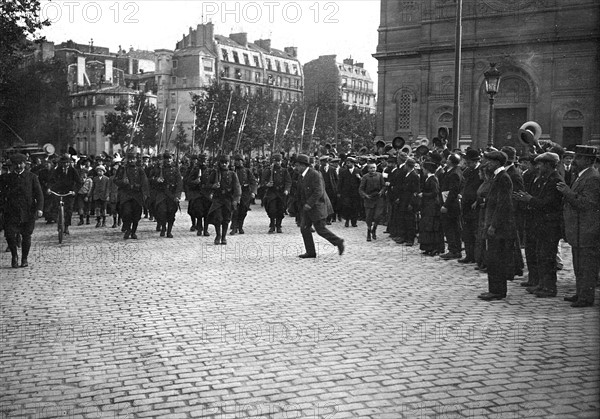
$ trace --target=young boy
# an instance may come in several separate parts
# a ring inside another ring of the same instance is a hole
[[[106,170],[103,165],[98,165],[96,169],[97,176],[93,180],[93,185],[88,195],[88,201],[93,202],[97,222],[96,224],[96,228],[105,227],[107,202],[109,201],[110,195],[110,179],[105,174]]]

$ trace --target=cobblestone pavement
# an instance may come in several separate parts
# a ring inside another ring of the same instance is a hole
[[[299,231],[291,218],[284,219],[284,233],[268,235],[265,210],[255,205],[248,218],[246,234],[230,237],[228,246],[213,246],[213,237],[198,237],[190,231],[187,213],[178,214],[173,239],[160,238],[149,220],[142,220],[138,241],[124,241],[118,229],[73,226],[63,245],[57,245],[55,226],[38,223],[28,269],[11,269],[8,254],[0,255],[1,329],[0,417],[48,418],[52,417],[117,418],[133,417],[282,418],[597,418],[599,414],[599,306],[574,310],[562,298],[575,290],[568,245],[564,245],[565,267],[560,273],[558,298],[534,299],[514,280],[505,301],[485,302],[475,298],[487,289],[486,276],[456,262],[421,256],[418,249],[398,246],[381,233],[376,242],[366,243],[364,223],[353,229],[336,222],[331,229],[346,239],[347,251],[340,258],[336,249],[317,237],[318,259],[300,260],[296,256],[304,251]]]

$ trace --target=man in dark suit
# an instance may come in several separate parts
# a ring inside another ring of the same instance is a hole
[[[338,197],[341,201],[342,216],[345,218],[345,227],[348,227],[351,221],[353,227],[357,227],[357,222],[361,204],[361,199],[359,193],[359,189],[362,176],[361,171],[355,166],[356,160],[352,157],[348,157],[346,161],[346,167],[340,170],[338,186]]]
[[[561,162],[558,167],[558,173],[561,174],[564,179],[566,185],[569,186],[571,185],[573,179],[573,175],[574,167],[573,162],[575,154],[573,151],[565,151]]]
[[[270,220],[268,233],[282,233],[282,221],[284,217],[286,209],[286,198],[290,191],[292,182],[288,171],[282,167],[282,155],[277,153],[272,156],[272,165],[264,170],[263,170],[260,183],[265,189],[265,193],[262,199],[265,208]]]
[[[595,297],[595,286],[600,266],[600,175],[597,169],[593,166],[598,153],[594,147],[586,146],[576,146],[575,154],[576,178],[570,187],[563,182],[558,183],[557,187],[564,197],[564,218],[566,239],[572,248],[573,265],[576,279],[576,294],[570,297],[566,297],[564,301],[570,301],[572,307],[585,307],[593,305]]]
[[[334,168],[331,167],[329,163],[329,156],[323,156],[320,158],[321,164],[319,170],[324,180],[325,184],[325,189],[328,196],[334,209],[337,208],[338,177],[338,175]],[[330,225],[331,223],[336,221],[336,217],[335,212],[327,217],[327,224]]]
[[[4,233],[12,257],[11,264],[12,268],[18,268],[17,237],[22,236],[22,244],[21,267],[28,267],[28,256],[31,245],[31,238],[35,225],[35,220],[43,215],[44,201],[42,190],[37,175],[25,170],[27,157],[17,152],[10,157],[13,167],[10,173],[0,176],[0,210],[4,215]]]
[[[51,175],[50,185],[49,189],[60,194],[66,194],[70,192],[77,192],[81,186],[82,183],[79,174],[75,168],[71,166],[71,160],[67,155],[61,157],[58,165]],[[71,224],[74,202],[74,196],[67,196],[63,198],[65,217],[65,227],[64,234],[69,234],[69,230],[68,228]]]
[[[500,150],[507,155],[507,162],[505,165],[505,169],[510,178],[513,185],[513,192],[520,192],[524,191],[524,181],[522,176],[518,169],[515,167],[516,155],[516,148],[509,146],[505,146]],[[524,263],[521,251],[521,242],[523,238],[518,235],[514,245],[514,251],[515,275],[519,276],[523,275]],[[517,226],[521,223],[520,219],[524,216],[524,206],[521,204],[516,204],[514,208]]]
[[[301,258],[316,258],[316,252],[311,230],[313,225],[316,233],[338,248],[339,255],[342,255],[345,249],[344,240],[334,234],[326,228],[326,217],[333,212],[331,204],[327,196],[323,179],[319,172],[309,167],[310,161],[307,155],[301,154],[296,157],[296,168],[300,175],[298,185],[298,206],[302,212],[301,219],[301,231],[306,252],[298,256]]]
[[[459,260],[460,263],[475,263],[475,247],[478,228],[479,213],[479,209],[477,205],[477,192],[479,187],[483,181],[479,176],[480,154],[478,150],[474,149],[467,149],[465,158],[467,167],[463,172],[464,182],[461,192],[462,200],[461,199],[462,217],[462,237],[465,249],[465,258]]]
[[[461,169],[458,167],[460,162],[460,157],[455,154],[450,154],[447,159],[446,168],[441,178],[440,187],[442,198],[441,217],[442,229],[448,243],[448,252],[440,256],[444,260],[459,259],[462,257],[461,247],[460,204],[459,195],[464,181]]]
[[[485,166],[492,179],[486,203],[484,229],[486,235],[487,251],[488,292],[482,294],[477,297],[485,301],[504,299],[507,293],[507,281],[514,277],[514,242],[516,238],[516,225],[512,197],[512,182],[504,167],[507,157],[505,153],[497,151],[492,151],[484,154],[485,160]]]
[[[539,167],[539,175],[530,185],[529,191],[514,192],[514,199],[525,204],[526,225],[525,246],[528,271],[528,292],[532,293],[541,298],[555,297],[557,293],[557,272],[555,260],[558,243],[561,237],[562,197],[556,186],[562,179],[556,170],[560,159],[556,153],[546,152],[536,157],[535,162]]]

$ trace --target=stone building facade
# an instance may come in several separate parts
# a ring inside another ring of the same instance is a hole
[[[496,98],[494,141],[496,146],[511,145],[522,150],[517,131],[525,121],[534,120],[542,126],[542,139],[551,140],[571,148],[576,144],[600,144],[600,69],[598,53],[600,8],[596,0],[464,0],[463,7],[462,67],[460,131],[460,146],[486,147],[488,139],[489,100],[484,88],[484,73],[494,61],[502,74],[499,92]],[[399,135],[411,139],[434,137],[441,126],[452,127],[454,92],[454,49],[456,2],[445,0],[381,0],[381,20],[377,51],[374,56],[379,62],[377,121],[377,135],[387,142]]]
[[[315,102],[320,95],[329,98],[334,98],[336,94],[341,96],[342,102],[352,108],[356,108],[371,113],[376,113],[376,97],[373,87],[373,82],[368,72],[364,67],[363,63],[356,62],[351,58],[345,59],[341,62],[336,61],[336,55],[325,55],[304,64],[305,92],[306,102],[310,104]]]
[[[191,94],[202,94],[202,88],[216,81],[230,86],[241,94],[250,95],[255,94],[258,90],[269,91],[275,101],[288,102],[302,101],[304,84],[302,68],[297,58],[297,48],[289,47],[279,50],[271,47],[271,40],[258,40],[253,43],[247,41],[247,33],[235,33],[227,37],[214,33],[214,25],[209,22],[190,29],[176,45],[176,50],[160,49],[156,51],[156,83],[158,88],[157,101],[160,114],[167,112],[165,132],[170,132],[174,124],[182,123],[190,137],[194,119]]]

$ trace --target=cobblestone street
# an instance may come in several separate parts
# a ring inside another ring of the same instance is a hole
[[[559,292],[557,298],[537,299],[520,286],[521,277],[511,283],[506,301],[484,302],[476,297],[487,290],[487,277],[468,265],[421,256],[418,246],[409,248],[395,244],[382,231],[377,240],[367,244],[365,223],[350,229],[337,222],[330,228],[346,240],[346,252],[340,257],[335,248],[315,235],[319,257],[302,261],[297,255],[304,252],[301,235],[292,218],[284,219],[283,234],[266,234],[269,223],[263,208],[255,204],[248,216],[245,235],[228,237],[228,246],[213,246],[214,230],[211,225],[211,237],[196,237],[184,208],[177,216],[173,239],[160,238],[149,220],[141,220],[138,240],[123,240],[120,229],[74,226],[62,245],[58,245],[56,226],[38,222],[27,269],[11,269],[9,253],[0,255],[1,340],[0,417],[63,418],[202,417],[220,419],[257,417],[268,418],[599,418],[599,303],[593,307],[576,309],[562,299],[575,291],[569,245],[563,243],[565,269],[559,272]]]

